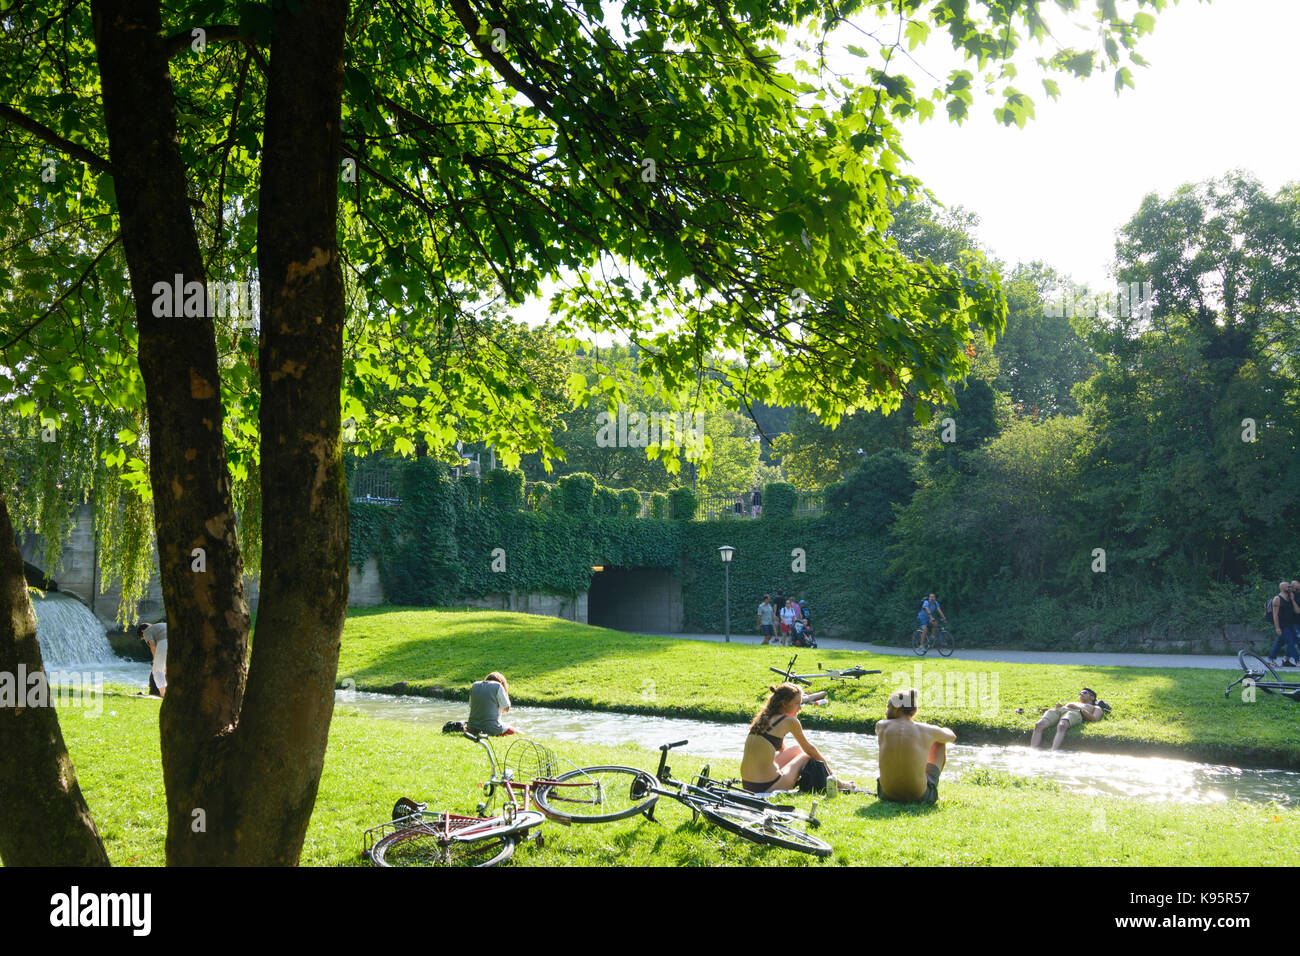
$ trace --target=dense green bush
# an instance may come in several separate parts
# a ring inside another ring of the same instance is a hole
[[[482,499],[482,488],[479,478],[473,475],[463,475],[455,484],[458,501],[471,506],[480,506]]]
[[[640,492],[634,489],[623,489],[618,495],[621,508],[621,512],[624,516],[635,518],[640,516],[642,505],[642,500]]]
[[[862,531],[879,532],[894,522],[894,506],[905,507],[911,500],[917,487],[913,475],[916,464],[916,458],[895,449],[888,449],[870,456],[844,480],[827,488],[825,494],[827,512],[839,516],[843,522],[841,527],[852,532]]]
[[[593,513],[593,508],[596,485],[595,479],[587,473],[575,473],[561,478],[556,486],[555,494],[559,505],[558,510],[571,515],[585,515]]]
[[[618,491],[604,487],[598,487],[595,492],[593,510],[595,514],[614,516],[618,515],[623,511]]]
[[[650,512],[650,517],[657,519],[667,519],[669,515],[669,500],[667,494],[656,492],[651,495]]]
[[[786,519],[794,516],[798,501],[798,491],[792,484],[785,482],[774,482],[766,485],[763,490],[762,509],[760,517],[766,519]]]
[[[531,511],[537,512],[549,510],[552,506],[552,496],[555,489],[551,484],[539,481],[528,485],[526,491],[526,506]]]
[[[464,514],[474,509],[457,508],[457,494],[442,465],[424,457],[410,462],[401,473],[402,506],[392,509],[389,543],[379,555],[379,569],[385,594],[391,602],[425,605],[449,604],[459,593],[461,569],[457,537],[458,512]]]
[[[487,473],[483,481],[482,492],[482,503],[504,511],[518,511],[523,503],[523,493],[524,477],[522,472],[502,469],[493,469]]]
[[[695,517],[698,505],[696,495],[690,487],[680,486],[672,489],[668,494],[669,500],[669,512],[672,520],[689,521]]]
[[[905,608],[898,608],[889,593],[891,585],[885,573],[888,540],[882,535],[841,536],[835,533],[835,520],[828,517],[793,518],[779,526],[779,531],[762,521],[695,522],[687,525],[683,542],[683,581],[684,627],[689,631],[721,631],[724,623],[724,574],[717,548],[727,543],[735,548],[730,570],[733,632],[754,633],[757,607],[765,593],[807,599],[813,625],[825,634],[828,628],[845,638],[867,640],[881,633],[891,634],[904,624]]]

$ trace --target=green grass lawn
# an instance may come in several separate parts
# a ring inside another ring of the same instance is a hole
[[[492,670],[501,670],[509,680],[512,700],[518,704],[615,710],[740,722],[750,719],[776,676],[767,667],[786,664],[793,649],[758,646],[752,636],[731,645],[629,634],[540,616],[496,611],[376,608],[350,610],[344,631],[338,677],[341,687],[350,679],[361,690],[393,690],[465,699],[470,684]],[[1243,702],[1239,690],[1226,701],[1222,691],[1237,673],[1181,668],[1137,668],[1034,665],[871,655],[864,652],[800,649],[799,668],[863,666],[885,672],[859,680],[820,683],[831,689],[833,704],[817,711],[818,727],[867,732],[883,714],[888,693],[899,686],[918,686],[924,695],[920,719],[953,727],[962,743],[1023,743],[1042,708],[1076,698],[1082,685],[1092,686],[1114,709],[1104,721],[1071,731],[1067,746],[1080,749],[1183,756],[1216,763],[1300,769],[1300,705],[1260,692],[1258,702]]]
[[[820,835],[836,848],[827,862],[795,853],[758,847],[704,824],[692,824],[688,810],[661,798],[656,823],[639,818],[616,823],[566,827],[546,823],[544,847],[526,846],[516,854],[515,865],[583,866],[644,865],[1078,865],[1297,865],[1300,851],[1287,836],[1300,820],[1300,810],[1237,803],[1193,806],[1071,794],[1052,784],[988,771],[968,773],[963,781],[943,781],[938,806],[884,804],[869,796],[846,796],[819,803]],[[362,830],[386,819],[397,796],[408,795],[442,809],[472,813],[487,766],[480,750],[462,738],[444,736],[433,728],[373,719],[340,706],[333,721],[324,772],[302,859],[305,865],[358,865]],[[101,716],[75,707],[60,707],[60,719],[82,788],[115,865],[160,865],[164,859],[165,815],[155,701],[127,696],[108,696]],[[552,743],[562,760],[576,764],[621,763],[653,769],[656,755],[629,747],[580,747]],[[689,780],[703,761],[681,755],[672,762],[678,777]],[[714,776],[735,775],[739,765],[713,760]],[[800,796],[795,802],[807,807],[813,798]]]

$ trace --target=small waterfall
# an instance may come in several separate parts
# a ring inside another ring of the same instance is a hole
[[[75,599],[55,592],[48,592],[45,598],[31,597],[37,620],[37,634],[43,662],[47,672],[76,665],[95,663],[120,663],[107,640],[104,627],[84,605]]]

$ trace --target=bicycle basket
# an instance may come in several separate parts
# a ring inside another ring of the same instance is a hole
[[[531,740],[521,738],[512,741],[506,752],[504,766],[514,780],[521,781],[550,778],[556,771],[557,757],[551,750]]]

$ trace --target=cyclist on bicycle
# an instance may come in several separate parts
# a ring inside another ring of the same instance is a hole
[[[925,650],[929,637],[933,636],[937,625],[934,615],[938,614],[946,625],[946,616],[940,606],[935,593],[931,592],[923,602],[917,616],[918,626],[922,633],[920,648]]]

